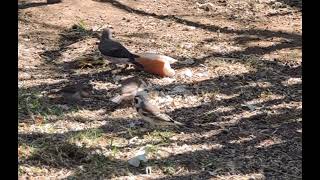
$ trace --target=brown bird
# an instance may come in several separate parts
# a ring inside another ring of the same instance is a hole
[[[77,84],[75,85],[70,85],[65,87],[59,91],[62,95],[62,97],[66,103],[74,103],[78,102],[83,98],[89,97],[92,92],[93,88],[94,87],[90,84],[85,85],[81,84]]]
[[[132,101],[138,91],[142,91],[148,89],[148,85],[144,80],[137,78],[133,77],[135,78],[129,78],[120,82],[121,85],[120,92],[121,90],[120,95],[118,95],[111,99],[111,101],[112,101],[119,104],[120,103],[123,101],[131,100]]]
[[[175,74],[174,68],[173,70],[170,65],[170,64],[174,63],[178,60],[176,60],[168,56],[156,54],[154,53],[145,53],[143,54],[139,54],[139,57],[136,58],[136,61],[141,64],[143,65],[143,70],[150,73],[158,75],[162,77],[173,77]]]
[[[147,98],[149,98],[148,97],[147,93],[143,91],[139,91],[134,98],[134,99],[133,103],[135,108],[138,113],[143,119],[149,123],[150,123],[151,127],[153,127],[156,125],[175,125],[184,126],[184,124],[180,122],[174,120],[169,116],[167,114],[161,113],[159,108],[155,105],[150,103]]]

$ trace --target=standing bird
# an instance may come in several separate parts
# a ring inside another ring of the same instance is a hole
[[[147,96],[146,92],[142,91],[140,92],[138,92],[134,98],[134,100],[133,102],[137,112],[143,119],[144,120],[150,123],[150,124],[153,128],[156,125],[178,125],[183,126],[184,124],[173,120],[171,117],[166,114],[160,112],[160,110],[157,106],[152,104],[147,100]]]
[[[118,95],[111,99],[111,101],[119,104],[120,103],[123,101],[130,100],[132,101],[137,93],[137,92],[147,90],[148,86],[146,82],[144,80],[137,78],[133,77],[135,78],[129,78],[120,82],[121,85],[120,92],[121,90],[120,95]]]
[[[104,28],[106,29],[103,29],[98,48],[102,55],[106,58],[111,62],[115,64],[129,64],[131,63],[135,65],[139,68],[143,69],[143,66],[134,59],[139,57],[140,56],[131,53],[131,52],[118,42],[113,40],[112,36],[112,32],[110,29]]]
[[[171,68],[171,65],[169,65],[178,61],[168,56],[152,53],[142,53],[144,54],[139,54],[139,58],[136,58],[136,61],[141,64],[143,65],[143,70],[150,73],[158,75],[162,77],[173,77],[175,74],[175,70]]]

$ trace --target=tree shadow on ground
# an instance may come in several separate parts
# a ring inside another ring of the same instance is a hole
[[[49,5],[45,2],[33,2],[29,3],[24,3],[18,4],[18,9],[26,9],[32,7],[36,7],[40,6]]]
[[[274,108],[282,103],[287,104],[294,102],[301,102],[301,83],[289,85],[282,84],[289,79],[301,76],[301,67],[291,67],[268,61],[258,61],[261,63],[256,65],[257,71],[239,75],[219,77],[191,84],[183,84],[189,86],[192,94],[196,94],[199,89],[205,92],[211,92],[219,89],[219,93],[236,96],[226,99],[214,99],[210,102],[195,107],[176,109],[168,114],[184,122],[191,121],[201,125],[187,130],[181,129],[173,129],[174,133],[183,131],[186,135],[194,133],[209,134],[200,138],[196,137],[189,140],[169,140],[169,144],[175,143],[179,146],[188,145],[192,146],[214,144],[222,145],[222,149],[197,150],[180,154],[171,155],[157,160],[151,159],[148,165],[165,170],[165,166],[177,169],[182,167],[190,172],[196,172],[187,176],[171,175],[163,179],[182,179],[186,177],[205,178],[214,177],[210,172],[215,171],[216,176],[225,176],[229,174],[240,174],[261,173],[267,178],[279,177],[296,178],[301,177],[301,133],[297,132],[302,128],[301,121],[301,110],[286,106]],[[112,175],[119,177],[130,173],[141,174],[143,169],[130,168],[125,162],[116,160],[110,162],[107,157],[99,155],[91,161],[84,161],[80,158],[74,162],[75,166],[85,166],[84,171],[78,171],[70,177],[83,178],[85,173],[92,178],[98,173],[94,161],[110,164],[109,169],[98,176],[109,176],[110,172],[116,171],[115,167],[122,169],[121,173]],[[129,120],[111,121],[107,125],[100,127],[106,133],[112,134],[116,137],[121,137],[127,139],[131,138],[123,127],[128,127]],[[247,108],[240,105],[259,98],[265,91],[272,94],[281,96],[281,98],[262,101],[252,104],[259,108],[251,115],[242,114],[248,112]],[[268,82],[272,85],[266,87],[250,86],[252,82]],[[219,107],[233,107],[232,110],[210,114]],[[60,149],[70,149],[74,149],[74,145],[63,145]],[[163,87],[169,89],[182,84],[171,84]],[[103,106],[98,105],[94,107],[82,107],[88,109],[98,109]],[[41,154],[51,153],[50,147]],[[73,159],[66,151],[64,157]],[[60,166],[64,165],[58,162],[49,162]],[[76,150],[82,158],[82,150]],[[48,165],[47,161],[41,164]],[[182,119],[178,117],[189,117]]]
[[[173,140],[169,139],[168,144],[177,143],[178,146],[189,145],[190,150],[179,154],[172,152],[169,156],[164,158],[150,159],[147,165],[156,168],[164,169],[168,167],[174,168],[176,172],[180,168],[186,169],[191,173],[186,177],[208,178],[217,176],[236,175],[243,175],[255,173],[259,173],[268,178],[278,177],[287,178],[299,178],[301,175],[301,133],[298,132],[302,127],[301,121],[297,120],[301,117],[301,110],[293,109],[285,113],[261,117],[255,116],[241,119],[236,123],[222,128],[201,138],[191,138],[187,141]],[[99,153],[94,153],[98,149],[81,147],[68,143],[68,139],[73,138],[78,134],[89,129],[78,131],[71,131],[64,133],[49,134],[43,133],[23,134],[19,133],[19,145],[24,144],[36,148],[33,155],[25,159],[20,159],[19,164],[27,164],[41,167],[46,166],[58,168],[65,168],[75,170],[75,174],[69,176],[79,178],[114,177],[125,176],[129,174],[142,174],[145,166],[138,168],[132,168],[125,161],[106,156]],[[169,176],[159,179],[182,179],[184,176],[166,174]],[[119,127],[118,120],[112,119],[110,127]],[[102,126],[101,128],[107,133],[112,134],[109,130]],[[126,151],[131,149],[125,146],[124,149],[120,147],[118,148]],[[204,148],[197,149],[195,145],[200,145]],[[112,146],[108,145],[104,147],[112,150]],[[164,148],[167,146],[163,144],[159,149]],[[202,132],[209,133],[208,129]],[[113,137],[106,136],[105,139]],[[192,147],[196,148],[192,151]],[[82,169],[78,169],[81,165]]]
[[[50,50],[47,50],[40,54],[42,56],[47,59],[51,61],[55,61],[61,56],[63,52],[69,49],[69,46],[76,43],[84,40],[88,38],[99,38],[99,36],[98,32],[91,30],[89,30],[84,27],[80,24],[75,24],[75,25],[68,29],[64,29],[60,34],[59,32],[60,37],[58,40],[58,47],[54,49]]]
[[[32,2],[28,1],[30,2],[23,1],[19,3],[18,2],[18,7],[19,11],[21,9],[25,9],[29,8],[42,6],[47,5],[59,3],[62,1],[58,0],[46,0],[46,2]]]
[[[266,38],[271,37],[280,37],[288,39],[298,40],[301,39],[301,35],[288,33],[284,32],[276,32],[268,30],[259,30],[255,29],[245,30],[240,30],[224,28],[222,28],[218,27],[220,26],[203,24],[180,18],[173,15],[160,15],[153,13],[145,12],[145,11],[132,8],[116,0],[94,0],[96,1],[104,3],[108,3],[111,5],[128,12],[130,13],[134,13],[139,15],[155,17],[155,18],[174,21],[174,22],[196,27],[201,28],[205,30],[216,32],[219,29],[221,33],[234,34],[234,33],[239,34],[256,35],[261,36]]]
[[[68,139],[75,137],[81,132],[71,132],[59,134],[19,134],[19,145],[29,146],[34,149],[29,157],[25,158],[19,159],[19,164],[24,165],[33,166],[41,168],[44,167],[48,167],[60,169],[66,169],[74,171],[74,175],[69,176],[68,179],[72,177],[79,178],[93,178],[100,177],[111,178],[111,177],[124,175],[126,169],[132,169],[124,160],[117,159],[112,156],[106,156],[95,152],[101,151],[101,148],[88,148],[84,146],[79,146],[72,143],[68,142]],[[134,170],[139,172],[138,168]]]
[[[301,35],[293,33],[288,33],[280,31],[275,31],[258,29],[242,30],[233,29],[227,28],[222,28],[218,26],[214,25],[204,24],[197,22],[195,22],[178,17],[174,15],[160,15],[153,13],[145,12],[145,11],[132,8],[116,0],[96,0],[96,1],[110,4],[110,5],[130,13],[133,13],[144,16],[150,16],[158,19],[170,21],[199,28],[212,32],[218,32],[228,34],[234,34],[241,35],[241,37],[236,38],[235,41],[238,44],[248,43],[249,42],[259,40],[266,40],[269,38],[282,38],[282,41],[269,46],[263,47],[258,46],[248,47],[244,50],[235,51],[231,52],[225,54],[216,52],[211,53],[209,52],[205,57],[195,58],[197,66],[203,59],[207,59],[210,57],[240,57],[244,55],[255,55],[259,56],[283,49],[296,48],[301,48],[302,44],[302,39]],[[177,68],[185,67],[186,65],[182,66],[173,66]],[[176,57],[179,59],[187,59],[182,57]]]
[[[302,0],[277,0],[277,2],[280,2],[285,4],[293,8],[295,8],[301,11],[302,9]]]

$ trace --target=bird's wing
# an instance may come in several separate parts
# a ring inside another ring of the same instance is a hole
[[[139,63],[134,59],[140,56],[133,54],[130,52],[122,45],[118,42],[108,39],[102,39],[99,44],[98,47],[99,50],[103,55],[118,58],[128,58],[130,62],[137,66],[138,67],[143,69],[143,65]]]
[[[136,90],[137,92],[139,87],[136,85],[137,86],[133,85],[132,85],[130,86],[126,86],[122,87],[121,92],[123,94],[131,94],[136,92]]]
[[[125,47],[118,42],[106,39],[100,41],[98,48],[103,55],[119,58],[129,58],[133,56],[133,54],[128,51]]]
[[[167,115],[161,113],[158,107],[148,102],[146,102],[142,104],[142,108],[141,108],[142,110],[141,111],[142,115],[153,118],[156,120],[170,122],[174,123],[174,120],[170,117]]]

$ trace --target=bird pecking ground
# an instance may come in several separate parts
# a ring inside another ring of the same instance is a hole
[[[64,0],[60,3],[48,5],[42,1],[19,0],[18,37],[19,73],[18,139],[19,179],[225,179],[302,179],[302,114],[301,35],[302,31],[301,16],[301,0],[292,1],[286,0],[192,0],[188,1],[170,0]],[[116,38],[134,53],[154,52],[170,56],[179,61],[172,66],[176,71],[176,76],[172,78],[162,78],[132,69],[124,72],[111,72],[109,64],[101,60],[97,47],[99,31],[105,27],[113,28]],[[115,96],[119,86],[118,81],[130,77],[142,77],[153,83],[154,90],[151,95],[161,109],[176,120],[184,123],[193,122],[195,126],[188,128],[171,128],[153,130],[138,125],[141,120],[129,103],[116,107],[109,99]],[[55,93],[66,85],[78,82],[94,85],[94,94],[79,104],[67,105],[60,102]],[[128,161],[138,150],[144,147],[149,147],[148,161],[137,167],[129,166]],[[146,174],[146,167],[151,167],[151,174]]]

